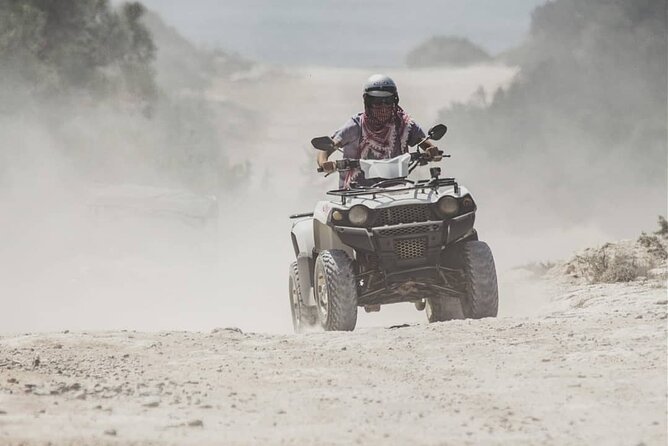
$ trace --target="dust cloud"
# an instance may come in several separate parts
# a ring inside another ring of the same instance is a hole
[[[484,98],[445,108],[441,116],[454,127],[450,140],[463,151],[461,171],[475,183],[490,182],[478,195],[491,204],[480,212],[480,224],[486,225],[485,213],[493,215],[494,226],[482,226],[486,230],[500,233],[509,253],[515,245],[513,256],[517,262],[523,257],[545,260],[566,256],[574,249],[622,238],[636,238],[640,231],[652,228],[658,215],[666,214],[667,153],[667,41],[666,2],[661,0],[642,2],[591,0],[587,2],[559,0],[537,7],[532,14],[531,30],[523,45],[505,54],[505,60],[519,67],[518,75],[509,87],[495,92],[491,101]]]
[[[362,108],[361,87],[368,75],[383,71],[397,80],[403,108],[425,129],[444,120],[451,130],[438,145],[453,157],[442,162],[444,174],[455,177],[471,190],[478,203],[477,229],[495,253],[501,289],[500,314],[528,315],[540,310],[551,293],[511,271],[518,264],[568,256],[574,250],[651,228],[657,213],[665,213],[665,189],[658,190],[656,178],[644,183],[637,164],[592,164],[593,150],[580,157],[587,132],[547,131],[550,149],[562,149],[558,158],[537,157],[524,149],[506,157],[509,146],[494,139],[506,121],[477,119],[498,100],[499,87],[512,92],[522,75],[518,67],[496,64],[454,69],[348,68],[299,66],[279,67],[256,64],[235,75],[216,76],[195,88],[186,81],[151,107],[126,101],[99,103],[89,97],[71,97],[63,102],[40,101],[3,108],[0,118],[0,137],[5,148],[0,154],[0,306],[0,333],[67,330],[207,330],[221,325],[261,332],[291,332],[287,290],[288,266],[293,259],[288,214],[310,211],[327,190],[337,186],[334,176],[324,178],[315,172],[315,154],[309,144],[311,137],[329,134]],[[385,307],[370,317],[361,312],[359,326],[424,321],[425,315],[404,304]],[[595,195],[588,191],[587,172],[597,178],[615,177],[615,181],[597,182]],[[521,143],[523,126],[506,128]],[[599,218],[576,218],[578,207]],[[488,139],[472,139],[466,136],[477,130]],[[626,216],[617,219],[616,208]],[[456,119],[458,109],[466,119]]]
[[[245,330],[265,332],[291,332],[287,290],[287,270],[293,258],[288,214],[311,211],[327,190],[337,187],[337,179],[316,174],[311,137],[329,134],[361,108],[360,86],[371,70],[307,67],[259,72],[256,79],[216,81],[206,95],[209,102],[243,104],[255,123],[234,136],[222,131],[230,165],[250,164],[248,171],[217,195],[218,218],[208,226],[179,217],[180,207],[160,216],[132,206],[137,196],[125,194],[119,210],[96,206],[96,190],[109,184],[124,185],[170,184],[132,153],[143,142],[142,131],[152,131],[149,121],[137,124],[138,132],[113,140],[81,137],[81,128],[94,129],[89,135],[114,134],[113,128],[128,129],[114,121],[113,116],[98,116],[95,123],[68,130],[67,143],[74,141],[73,151],[95,145],[99,155],[82,170],[62,155],[65,145],[42,125],[31,126],[30,132],[11,123],[16,136],[11,142],[23,156],[14,162],[3,184],[2,232],[8,235],[0,255],[5,292],[1,295],[9,312],[3,312],[0,324],[6,332],[27,331],[125,329],[155,330],[168,329],[198,330],[231,325]],[[511,268],[521,263],[569,255],[572,249],[607,239],[596,227],[563,228],[553,233],[515,234],[495,229],[498,209],[493,194],[498,185],[468,172],[465,149],[449,142],[447,134],[440,146],[453,156],[441,164],[446,174],[457,177],[479,200],[478,229],[495,253],[501,289],[500,314],[533,315],[549,298],[547,291],[531,281],[519,280]],[[489,92],[512,81],[517,69],[501,66],[480,66],[462,69],[388,70],[400,87],[403,107],[425,128],[437,123],[440,106],[469,98],[482,84]],[[368,315],[360,311],[359,327],[424,321],[424,315],[407,303],[383,307],[381,312]],[[110,165],[126,179],[109,178]],[[172,184],[164,188],[169,195],[179,188]],[[521,212],[513,206],[503,212]]]
[[[178,317],[180,311],[196,308],[191,297],[199,295],[207,277],[208,259],[214,258],[201,235],[201,224],[177,201],[174,190],[181,190],[151,168],[142,157],[153,140],[150,133],[161,131],[147,122],[128,122],[117,111],[90,109],[87,116],[66,115],[62,120],[44,113],[3,119],[1,123],[3,140],[11,151],[12,159],[5,159],[0,196],[0,229],[3,234],[0,255],[2,289],[0,299],[5,310],[0,313],[0,326],[3,332],[43,330],[123,328],[181,326]],[[146,206],[140,198],[148,193],[158,197],[169,195],[167,205],[157,210]],[[173,305],[184,296],[190,298],[190,306]],[[69,112],[58,105],[55,109],[63,113]],[[155,215],[162,210],[166,216]]]
[[[223,115],[214,125],[225,143],[225,154],[231,166],[252,166],[217,194],[218,218],[205,224],[183,215],[184,207],[173,199],[162,213],[156,212],[141,198],[183,194],[183,184],[151,168],[145,145],[155,148],[162,128],[147,118],[126,118],[115,110],[93,107],[85,113],[54,118],[44,111],[30,116],[5,118],[1,127],[14,157],[5,164],[2,187],[2,232],[7,236],[0,252],[4,307],[12,310],[1,313],[2,332],[111,329],[207,329],[218,326],[234,326],[253,331],[287,332],[291,330],[287,291],[287,269],[293,257],[288,214],[311,210],[326,190],[336,187],[335,177],[324,178],[315,172],[314,151],[308,146],[311,137],[330,133],[361,108],[361,85],[372,70],[305,67],[288,69],[265,67],[243,79],[218,79],[204,95],[210,104],[243,104],[246,113],[253,118],[253,124],[235,133],[227,131]],[[439,106],[454,100],[464,100],[482,84],[491,90],[511,80],[516,70],[498,65],[454,70],[391,70],[402,91],[402,106],[426,128],[436,123]],[[361,319],[360,326],[424,320],[424,315],[404,304]],[[200,191],[187,196],[193,201],[207,195]]]

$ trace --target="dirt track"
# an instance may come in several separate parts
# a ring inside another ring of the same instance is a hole
[[[112,332],[10,336],[0,339],[0,444],[9,444],[325,444],[580,444],[661,445],[666,444],[666,288],[637,285],[606,285],[565,289],[546,314],[536,318],[506,318],[417,325],[399,328],[369,328],[351,333],[314,333],[296,336],[250,334],[224,328],[207,333],[171,332],[154,333]]]

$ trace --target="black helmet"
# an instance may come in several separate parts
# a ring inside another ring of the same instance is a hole
[[[389,76],[382,74],[375,74],[369,77],[364,86],[364,91],[363,96],[366,102],[368,97],[375,98],[394,97],[396,103],[398,104],[399,100],[397,87],[394,81]]]

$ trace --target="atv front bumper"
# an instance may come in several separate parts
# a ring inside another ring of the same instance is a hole
[[[380,268],[387,273],[399,272],[407,269],[439,264],[442,250],[450,244],[459,240],[472,231],[475,219],[475,212],[470,212],[450,219],[418,223],[402,224],[369,228],[358,228],[343,226],[332,227],[343,243],[361,252],[377,254]]]

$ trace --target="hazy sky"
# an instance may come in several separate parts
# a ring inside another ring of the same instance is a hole
[[[142,0],[144,4],[159,12],[167,23],[174,26],[190,39],[198,43],[232,50],[260,61],[291,64],[311,64],[337,66],[402,66],[406,52],[430,36],[438,34],[464,36],[495,53],[519,43],[529,28],[531,10],[546,0],[406,0],[248,0]]]

